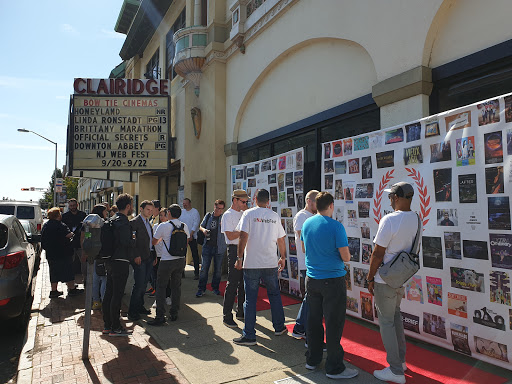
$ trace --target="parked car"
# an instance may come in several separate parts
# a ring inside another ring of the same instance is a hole
[[[27,237],[30,243],[34,235],[39,235],[39,234],[34,224],[29,220],[19,220],[22,225],[27,235]],[[34,269],[38,270],[42,248],[41,242],[34,242],[33,244],[35,248],[36,252],[36,268]]]
[[[0,214],[11,215],[15,216],[21,220],[30,220],[35,226],[37,230],[37,234],[41,233],[43,222],[43,218],[42,211],[38,203],[34,202],[12,201],[0,201]]]
[[[34,291],[34,286],[33,281],[36,274],[36,251],[33,244],[41,242],[41,235],[35,234],[29,239],[19,220],[14,215],[4,215],[0,214],[0,320],[13,319],[13,324],[20,329],[24,329],[29,319]]]

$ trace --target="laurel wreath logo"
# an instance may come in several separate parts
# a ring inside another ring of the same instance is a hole
[[[375,208],[373,209],[374,215],[374,220],[378,225],[382,217],[381,210],[381,204],[382,196],[384,192],[384,190],[390,181],[390,180],[394,178],[393,173],[394,173],[394,169],[389,171],[382,177],[382,178],[379,184],[379,187],[376,193],[374,200],[374,206]]]
[[[419,171],[412,168],[404,168],[409,172],[408,176],[413,178],[416,184],[418,191],[420,202],[420,217],[422,221],[423,225],[423,230],[425,230],[425,227],[429,220],[428,216],[431,210],[430,203],[430,196],[428,195],[427,186],[424,182],[424,180]]]

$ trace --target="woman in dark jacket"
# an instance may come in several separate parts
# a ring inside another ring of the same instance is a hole
[[[50,298],[56,298],[64,293],[57,289],[59,281],[67,284],[69,296],[76,296],[84,291],[75,287],[75,283],[72,263],[73,259],[73,250],[69,240],[73,238],[73,234],[65,224],[61,222],[62,216],[59,208],[53,208],[48,211],[48,220],[44,225],[41,232],[42,238],[42,246],[45,250],[50,272],[50,277],[51,287]]]

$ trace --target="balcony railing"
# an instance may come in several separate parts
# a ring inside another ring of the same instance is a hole
[[[264,0],[251,0],[247,5],[247,18],[258,8],[266,1]]]

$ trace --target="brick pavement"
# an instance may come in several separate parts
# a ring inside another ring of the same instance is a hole
[[[85,294],[77,297],[66,297],[66,288],[64,288],[64,295],[57,299],[49,299],[50,286],[48,265],[43,256],[37,280],[35,298],[33,309],[37,317],[37,323],[31,320],[31,324],[37,324],[34,346],[32,353],[32,382],[44,384],[99,383],[178,383],[183,384],[188,382],[165,353],[141,326],[129,322],[123,317],[126,328],[133,331],[133,335],[129,337],[109,337],[101,334],[103,324],[100,311],[92,311],[89,356],[89,362],[82,361],[82,348]]]

